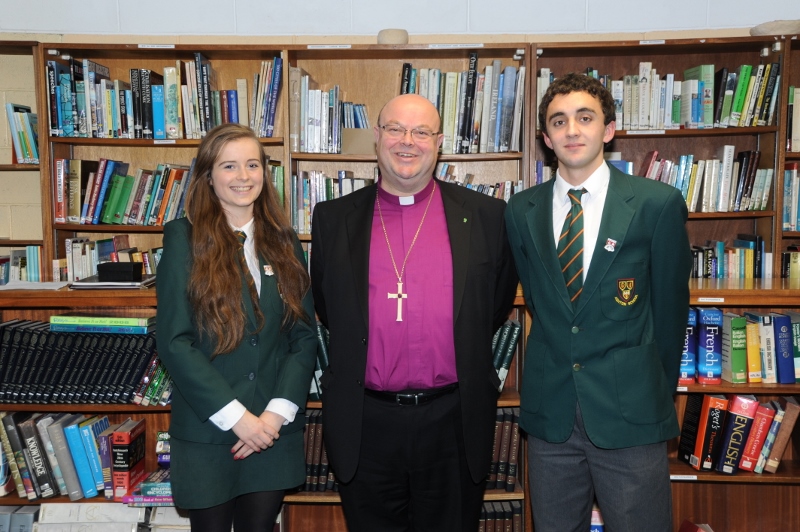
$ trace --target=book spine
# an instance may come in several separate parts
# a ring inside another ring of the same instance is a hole
[[[49,466],[44,448],[38,436],[34,423],[32,419],[29,419],[19,425],[18,429],[24,444],[27,448],[26,458],[32,475],[35,475],[35,480],[39,487],[40,495],[43,499],[53,497],[57,494],[58,489]]]
[[[13,453],[28,500],[36,500],[39,496],[35,488],[31,471],[26,460],[23,444],[14,419],[12,414],[7,414],[2,419],[6,435],[10,448]]]
[[[64,427],[64,433],[71,456],[72,457],[84,497],[89,498],[99,495],[94,479],[90,463],[81,437],[80,430],[77,424],[74,424]]]
[[[27,498],[27,493],[16,458],[16,456],[12,448],[6,431],[4,422],[0,422],[0,443],[7,462],[9,471],[17,494],[20,498]],[[0,412],[0,421],[9,414],[5,412]],[[9,493],[11,488],[2,488]]]

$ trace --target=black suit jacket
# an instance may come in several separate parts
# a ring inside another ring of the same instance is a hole
[[[503,216],[506,203],[455,185],[439,182],[452,250],[454,294],[454,329],[456,365],[461,398],[465,449],[472,479],[477,483],[487,475],[490,462],[499,380],[492,364],[491,342],[493,334],[504,322],[512,305],[518,280],[507,238]],[[322,378],[326,449],[338,479],[344,482],[351,480],[358,466],[360,448],[369,317],[368,296],[369,250],[377,184],[338,199],[317,204],[314,211],[312,230],[311,277],[317,315],[330,331],[329,366]]]

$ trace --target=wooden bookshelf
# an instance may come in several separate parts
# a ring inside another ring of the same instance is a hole
[[[131,244],[147,249],[161,243],[161,227],[54,224],[52,164],[56,158],[113,159],[128,161],[135,168],[169,162],[188,164],[196,151],[199,140],[167,141],[49,137],[47,124],[44,61],[63,55],[91,59],[110,68],[111,78],[127,79],[130,67],[158,70],[203,51],[217,71],[219,88],[234,88],[236,78],[248,78],[248,89],[261,61],[279,55],[285,62],[275,137],[261,140],[271,158],[282,161],[287,177],[302,171],[321,170],[333,176],[339,169],[352,170],[356,177],[371,177],[377,160],[374,154],[319,154],[290,152],[288,66],[302,67],[325,89],[339,83],[348,101],[366,104],[373,125],[383,104],[399,92],[402,63],[409,62],[416,68],[466,69],[468,53],[477,50],[479,71],[494,59],[526,68],[526,102],[535,102],[537,72],[544,66],[558,75],[592,66],[616,79],[635,72],[639,61],[651,61],[660,73],[672,72],[681,80],[684,69],[712,62],[717,68],[776,61],[781,65],[781,90],[776,121],[772,126],[700,130],[618,131],[608,150],[621,151],[638,172],[647,151],[655,150],[669,159],[686,152],[705,159],[713,157],[720,146],[733,143],[737,150],[761,149],[760,167],[776,170],[767,210],[754,212],[690,214],[688,228],[692,244],[713,240],[729,240],[738,233],[759,233],[773,255],[773,278],[749,280],[693,279],[690,284],[692,306],[717,306],[734,312],[752,308],[777,310],[800,307],[800,280],[779,279],[780,254],[791,243],[800,242],[800,231],[782,232],[783,168],[786,161],[800,161],[800,153],[785,152],[787,86],[800,84],[800,46],[795,36],[562,43],[491,43],[459,46],[413,45],[392,46],[212,45],[171,45],[165,48],[134,44],[107,44],[0,42],[0,53],[33,55],[40,122],[41,165],[0,165],[0,171],[39,171],[42,201],[43,265],[63,255],[63,239],[81,236],[100,238],[118,233],[130,234]],[[671,442],[675,525],[686,517],[709,523],[717,530],[759,532],[800,529],[800,438],[796,434],[776,474],[700,474],[674,459],[678,441]],[[122,315],[156,311],[155,290],[81,291],[64,289],[53,291],[0,291],[0,318],[44,319],[52,313],[74,310],[112,312]],[[536,108],[532,103],[523,109],[522,152],[440,156],[440,160],[455,164],[459,172],[473,172],[478,183],[493,183],[503,178],[531,184],[536,158],[551,162],[553,158],[536,129]],[[286,526],[289,531],[317,529],[346,530],[337,493],[293,493],[287,496]],[[170,409],[114,405],[95,409],[93,405],[42,405],[38,410],[58,411],[105,412],[115,419],[140,413],[148,418],[148,465],[153,465],[154,430],[167,430]],[[722,386],[681,388],[675,397],[680,419],[687,392],[752,393],[767,400],[782,395],[800,395],[800,387],[789,385]],[[517,316],[525,324],[517,358],[497,406],[518,406],[525,338],[531,322],[520,293],[515,302]],[[487,500],[522,500],[526,509],[526,530],[533,530],[525,488],[524,452],[520,454],[520,486],[512,493],[487,492]],[[32,243],[18,240],[0,240],[0,247]],[[0,405],[5,410],[21,409],[21,405]],[[7,498],[6,504],[28,503]],[[289,193],[290,182],[287,178],[284,192]],[[319,408],[322,404],[311,402],[309,408]]]

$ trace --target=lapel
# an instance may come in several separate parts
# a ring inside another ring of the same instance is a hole
[[[625,238],[636,211],[630,202],[634,197],[634,193],[630,184],[630,177],[609,166],[611,172],[608,190],[596,244],[589,270],[576,310],[577,313],[586,305],[606,274],[610,266],[624,247]],[[609,251],[604,248],[608,239],[615,239],[614,251]]]
[[[628,177],[611,166],[611,174],[598,237],[587,277],[575,313],[579,312],[591,298],[621,249],[635,212],[629,202],[634,196]],[[530,206],[526,214],[526,220],[534,246],[553,286],[565,306],[571,311],[572,307],[562,274],[553,239],[552,205],[554,185],[555,180],[551,180],[539,187],[529,200]],[[616,241],[614,253],[607,251],[604,247],[608,238]]]
[[[572,305],[566,287],[557,255],[553,235],[552,204],[555,179],[551,179],[535,189],[529,200],[529,207],[525,215],[528,229],[536,252],[558,296],[567,307],[572,311]]]
[[[444,184],[437,180],[437,183],[440,187],[451,248],[453,268],[453,322],[457,321],[466,285],[467,271],[469,266],[470,238],[474,221],[470,211],[464,204],[463,198],[459,197],[459,191],[455,185]]]
[[[369,312],[368,295],[370,242],[375,204],[375,197],[377,190],[377,184],[368,187],[368,193],[357,195],[356,199],[352,199],[351,209],[345,216],[345,230],[347,234],[348,247],[347,254],[353,277],[351,281],[355,288],[356,294],[365,328],[369,327],[368,318]]]

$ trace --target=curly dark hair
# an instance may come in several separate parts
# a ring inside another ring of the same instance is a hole
[[[571,72],[555,80],[547,89],[538,108],[538,119],[541,128],[547,133],[547,109],[555,96],[569,94],[575,92],[586,92],[599,100],[604,116],[604,124],[607,125],[616,119],[615,102],[610,92],[598,79],[579,73]]]

